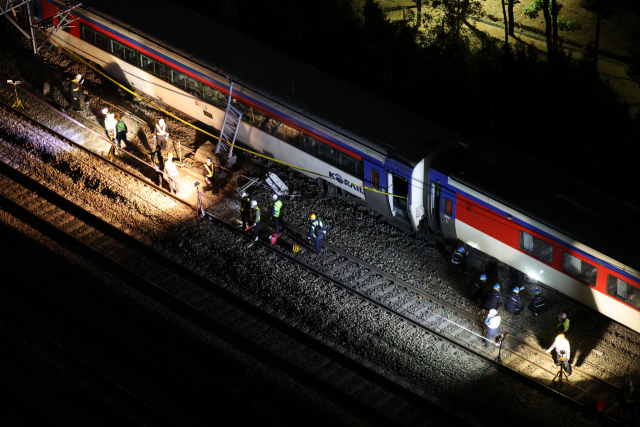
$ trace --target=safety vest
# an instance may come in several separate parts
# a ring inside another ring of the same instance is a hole
[[[244,198],[246,199],[241,199],[241,212],[245,212],[249,211],[250,202],[250,198],[248,197]]]
[[[624,401],[627,403],[634,403],[636,399],[636,397],[634,394],[635,387],[631,387],[629,388],[625,387],[624,394]]]
[[[158,136],[162,136],[166,135],[167,124],[165,123],[163,127],[159,127],[161,126],[158,124],[156,124],[156,133]]]
[[[204,166],[207,171],[207,177],[209,178],[213,177],[215,169],[213,162],[210,166],[205,163],[204,162]]]
[[[558,328],[559,330],[562,325],[564,328],[563,330],[564,332],[568,331],[570,323],[569,319],[568,318],[562,321],[558,324]]]
[[[118,121],[116,125],[116,129],[118,132],[125,131],[126,127],[124,122],[120,120],[121,121]]]
[[[281,209],[283,204],[282,201],[278,200],[273,203],[273,208],[274,212],[273,216],[275,217],[279,217],[281,213],[280,212]]]
[[[74,93],[75,92],[79,91],[80,83],[76,80],[75,79],[71,81],[71,89]],[[74,84],[75,82],[75,88],[74,86],[73,82]]]
[[[319,237],[316,233],[316,229],[319,225],[320,228],[323,228],[323,224],[321,220],[317,219],[311,223],[311,225],[313,232],[313,237]]]
[[[260,221],[260,210],[258,206],[257,206],[253,208],[252,213],[252,219],[254,223],[259,223]]]
[[[490,318],[489,317],[485,323],[487,324],[488,328],[493,329],[498,328],[501,322],[501,317],[499,316],[494,316]]]
[[[105,128],[108,129],[113,129],[115,130],[116,123],[115,116],[113,113],[107,113],[107,114],[105,117]]]

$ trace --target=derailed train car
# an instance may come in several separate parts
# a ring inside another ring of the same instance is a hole
[[[234,82],[233,105],[244,113],[237,140],[266,155],[321,174],[342,191],[367,201],[370,208],[385,216],[392,225],[409,232],[430,230],[442,239],[459,240],[506,263],[631,328],[640,331],[640,273],[631,245],[640,235],[636,226],[639,210],[561,175],[497,144],[485,140],[469,144],[460,143],[452,131],[358,89],[171,2],[142,0],[136,2],[87,0],[73,12],[78,19],[72,28],[53,35],[61,44],[104,68],[114,78],[217,129],[221,128],[231,80]],[[39,19],[55,15],[63,6],[61,2],[40,0]]]

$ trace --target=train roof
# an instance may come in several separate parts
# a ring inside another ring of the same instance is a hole
[[[82,8],[172,51],[222,76],[229,76],[234,82],[360,143],[384,155],[414,166],[441,143],[453,140],[455,133],[411,112],[340,80],[168,0],[113,0],[107,1],[85,0]]]
[[[492,141],[475,142],[467,148],[459,146],[434,161],[431,167],[459,182],[597,251],[639,272],[640,264],[635,246],[640,239],[640,209],[636,207],[513,150]]]

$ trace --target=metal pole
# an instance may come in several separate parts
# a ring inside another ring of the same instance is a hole
[[[181,144],[179,140],[178,142],[178,147],[179,153],[180,163],[182,163],[181,154]]]
[[[37,45],[32,19],[31,3],[27,3],[25,6],[27,11],[28,17],[29,27],[30,29],[31,39],[34,55],[37,54]]]

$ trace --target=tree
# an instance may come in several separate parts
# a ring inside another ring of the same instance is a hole
[[[534,0],[529,6],[523,9],[523,13],[530,19],[537,19],[541,10],[545,20],[545,36],[547,44],[547,50],[551,56],[556,53],[559,45],[559,41],[558,30],[574,31],[583,28],[575,21],[557,17],[564,6],[556,0]]]
[[[603,21],[604,20],[608,19],[617,13],[621,13],[627,10],[627,0],[583,0],[581,4],[582,7],[596,14],[596,28],[594,44],[593,63],[597,70],[600,39],[601,26]]]
[[[509,29],[509,24],[507,20],[507,16],[505,8],[505,0],[501,0],[502,9],[503,13],[504,26],[505,34],[505,43],[508,43],[508,37],[510,32]]]
[[[508,12],[509,33],[510,35],[515,37],[515,27],[514,6],[517,4],[521,2],[517,0],[507,0]]]

